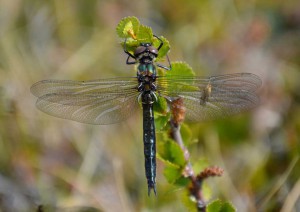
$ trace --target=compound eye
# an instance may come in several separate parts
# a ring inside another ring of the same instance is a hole
[[[138,46],[135,51],[134,53],[134,57],[135,55],[136,57],[140,55],[141,54],[146,51],[146,47],[144,46]]]
[[[158,50],[153,46],[149,46],[148,49],[150,52],[156,56],[158,55]]]

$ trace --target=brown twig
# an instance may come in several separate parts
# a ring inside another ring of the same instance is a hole
[[[196,177],[194,171],[190,162],[190,155],[188,150],[185,146],[180,132],[180,125],[183,121],[185,116],[185,109],[183,104],[183,100],[180,98],[173,101],[171,105],[171,109],[172,117],[170,121],[171,131],[171,136],[176,143],[180,146],[184,154],[184,157],[186,161],[186,165],[182,174],[184,177],[188,177],[191,181],[189,188],[190,195],[196,200],[197,207],[198,211],[202,212],[206,212],[206,202],[204,198],[202,190],[203,180],[209,177],[217,176],[221,176],[223,173],[223,169],[215,166],[213,167],[209,167],[205,169],[200,173]]]

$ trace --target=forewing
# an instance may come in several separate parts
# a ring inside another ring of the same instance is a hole
[[[183,105],[186,109],[186,120],[194,122],[215,119],[236,114],[254,107],[259,103],[259,99],[255,91],[261,86],[261,80],[256,75],[248,73],[238,73],[236,74],[232,74],[209,77],[210,78],[176,76],[159,78],[157,82],[157,89],[159,94],[167,98],[171,101],[174,99],[182,98],[184,105]]]
[[[31,89],[31,93],[37,97],[41,97],[48,94],[60,93],[69,94],[86,94],[93,93],[91,94],[104,93],[124,93],[129,92],[126,90],[132,90],[136,87],[138,82],[136,77],[126,77],[122,78],[116,78],[85,81],[60,80],[46,80],[40,81],[32,85]]]
[[[38,109],[50,115],[89,124],[107,124],[116,123],[126,119],[131,116],[134,111],[139,107],[137,100],[138,91],[136,90],[137,82],[136,78],[114,78],[116,79],[97,80],[82,82],[58,80],[47,80],[38,82],[31,87],[31,91],[38,99],[36,104]]]

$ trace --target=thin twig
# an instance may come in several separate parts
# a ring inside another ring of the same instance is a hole
[[[180,125],[176,124],[175,124],[173,119],[171,119],[170,122],[171,127],[171,131],[172,137],[176,143],[180,146],[184,154],[184,157],[187,163],[184,173],[185,173],[185,177],[189,177],[194,176],[194,172],[193,170],[189,158],[190,160],[190,155],[188,150],[185,146],[183,142],[183,140],[180,131]]]
[[[223,173],[223,169],[216,167],[209,167],[205,169],[197,175],[195,175],[194,171],[190,162],[190,155],[188,150],[185,146],[180,132],[180,124],[184,121],[186,108],[184,106],[183,99],[179,98],[171,102],[171,109],[172,117],[170,121],[171,131],[171,135],[174,141],[179,145],[183,152],[186,164],[182,173],[183,176],[189,178],[191,181],[189,188],[190,195],[196,200],[197,208],[199,212],[206,212],[206,204],[202,190],[203,180],[209,177],[217,176],[221,176]]]
[[[202,191],[202,179],[198,180],[194,173],[192,166],[190,162],[190,155],[188,150],[185,146],[180,132],[180,125],[176,123],[175,123],[173,119],[170,120],[171,130],[171,135],[174,140],[181,148],[184,154],[184,157],[186,161],[187,162],[183,172],[184,177],[186,177],[190,178],[191,182],[191,186],[189,188],[190,193],[196,200],[197,204],[197,208],[199,212],[205,212],[206,210],[206,206]]]

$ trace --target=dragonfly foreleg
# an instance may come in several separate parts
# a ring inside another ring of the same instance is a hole
[[[167,66],[160,64],[155,64],[159,67],[167,70],[171,70],[172,68],[168,55],[166,55],[166,56],[169,66]]]
[[[128,55],[126,62],[126,64],[130,64],[128,65],[132,64],[136,64],[136,57],[127,50],[126,42],[127,44],[127,37],[124,42],[123,48],[124,52]],[[129,61],[130,58],[132,58],[135,60],[133,61]]]

